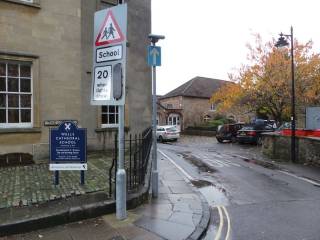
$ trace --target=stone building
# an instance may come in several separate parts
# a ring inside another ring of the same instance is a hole
[[[213,118],[217,107],[210,103],[209,101],[213,93],[219,89],[224,84],[228,81],[221,80],[202,77],[195,77],[182,85],[163,96],[158,97],[158,107],[157,116],[159,125],[177,125],[182,130],[183,130],[190,126],[195,126],[200,124]]]
[[[88,150],[100,149],[112,141],[113,132],[117,131],[118,112],[116,106],[90,106],[92,72],[93,20],[95,11],[118,4],[118,0],[70,0],[66,1],[46,0],[0,0],[0,157],[10,153],[30,153],[35,160],[48,157],[49,128],[56,127],[60,120],[75,120],[82,128],[87,128]],[[128,2],[127,67],[125,119],[126,130],[136,133],[141,132],[151,125],[151,74],[145,59],[147,46],[149,42],[147,37],[151,30],[151,0],[135,0]]]

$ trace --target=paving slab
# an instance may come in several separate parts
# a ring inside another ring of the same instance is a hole
[[[189,225],[187,226],[195,227],[195,225],[193,221],[193,213],[183,212],[174,212],[169,218],[168,220],[172,222],[177,223],[184,225]]]
[[[185,239],[190,235],[191,235],[194,229],[192,227],[185,225],[168,221],[146,217],[144,217],[135,222],[135,225],[157,234],[162,237],[166,239],[174,240]]]
[[[183,175],[169,162],[160,157],[159,166],[160,189],[162,190],[157,199],[151,199],[149,203],[147,203],[132,211],[143,216],[134,222],[134,225],[156,234],[157,235],[162,238],[170,240],[191,239],[198,239],[205,230],[209,220],[209,207],[205,200],[201,195],[191,184],[186,182]]]

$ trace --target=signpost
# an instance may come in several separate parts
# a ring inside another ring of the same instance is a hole
[[[124,115],[125,93],[126,65],[126,44],[127,22],[127,4],[121,4],[114,7],[102,10],[95,13],[94,20],[94,35],[93,58],[93,77],[92,84],[91,105],[118,105],[119,107],[118,147],[119,151],[119,158],[116,176],[116,215],[119,220],[123,220],[127,217],[126,212],[126,173],[124,167]]]
[[[80,180],[81,184],[84,184],[84,170],[87,170],[87,154],[86,148],[87,144],[86,133],[86,129],[79,128],[71,121],[63,121],[57,129],[50,129],[50,162],[49,171],[55,171],[55,185],[59,184],[59,170],[80,170],[81,172]]]
[[[158,174],[157,151],[157,142],[156,131],[157,123],[156,119],[157,111],[157,107],[156,100],[157,102],[156,91],[156,66],[161,66],[161,48],[154,45],[161,39],[164,39],[165,37],[161,35],[159,35],[149,34],[149,38],[151,41],[152,45],[148,47],[148,52],[147,61],[149,66],[152,67],[152,121],[153,137],[152,158],[153,162],[152,167],[152,196],[155,198],[159,197],[158,196],[158,186],[159,178]]]

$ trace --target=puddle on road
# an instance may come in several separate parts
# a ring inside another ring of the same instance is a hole
[[[217,186],[214,184],[208,181],[204,180],[192,180],[191,182],[194,186],[198,188],[199,190],[203,195],[206,199],[210,207],[211,206],[224,205],[224,206],[228,205],[229,201],[226,195],[226,190],[222,187]]]
[[[213,184],[211,182],[204,180],[191,180],[191,182],[195,187],[200,188],[208,186],[212,186]]]
[[[229,201],[225,194],[225,189],[221,188],[220,189],[215,187],[216,186],[208,186],[200,188],[199,189],[199,190],[203,195],[206,199],[210,207],[211,206],[216,206],[221,205],[225,206],[229,205]]]
[[[262,167],[273,170],[278,169],[278,168],[275,164],[264,161],[257,160],[253,159],[241,159],[246,162],[251,163],[262,166]]]
[[[202,172],[212,173],[217,171],[217,170],[204,162],[201,159],[194,156],[189,152],[182,152],[178,154],[183,157],[183,158],[189,162],[194,165]]]
[[[202,239],[205,240],[209,240],[214,239],[217,233],[220,220],[218,213],[217,206],[227,206],[229,205],[229,201],[226,195],[226,190],[222,187],[217,186],[213,183],[206,180],[195,180],[191,181],[194,186],[198,188],[201,193],[205,198],[210,208],[210,213],[211,215],[210,222],[205,234]]]

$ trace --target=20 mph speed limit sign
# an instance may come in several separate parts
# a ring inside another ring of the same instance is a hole
[[[127,4],[119,4],[121,5],[99,11],[96,12],[94,18],[94,35],[93,58],[93,72],[91,100],[92,105],[125,105],[125,87],[126,65],[126,42],[127,20]]]
[[[96,101],[111,100],[111,89],[112,83],[111,85],[112,77],[112,67],[113,66],[110,65],[106,66],[96,67],[94,73],[94,86],[95,86],[93,90],[94,91],[93,96],[93,100]]]

